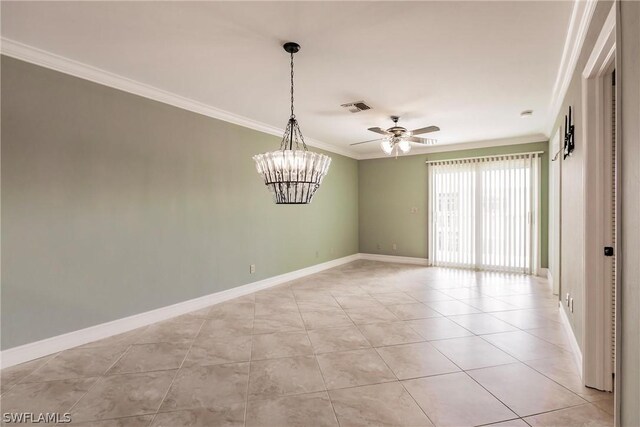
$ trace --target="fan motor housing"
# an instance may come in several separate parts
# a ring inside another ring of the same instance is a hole
[[[389,132],[394,134],[395,135],[401,135],[407,133],[407,129],[403,127],[397,126],[395,126],[388,129],[386,130]]]

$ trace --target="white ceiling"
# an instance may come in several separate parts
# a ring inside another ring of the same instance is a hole
[[[375,138],[367,127],[390,127],[389,114],[401,115],[401,124],[410,129],[436,124],[442,130],[434,135],[441,145],[542,134],[546,133],[552,89],[557,75],[573,4],[569,1],[363,2],[2,2],[1,36],[153,86],[271,126],[284,127],[289,113],[289,58],[280,46],[286,41],[297,41],[303,48],[296,56],[296,113],[305,136],[343,148],[354,142]],[[374,109],[354,115],[341,108],[340,104],[364,99]],[[380,151],[374,142],[354,149],[358,155]],[[521,110],[534,109],[533,117],[520,119]]]

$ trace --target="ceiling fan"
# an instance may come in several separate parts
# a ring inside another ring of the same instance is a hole
[[[372,142],[381,141],[381,149],[387,154],[391,156],[395,150],[396,156],[399,152],[408,153],[411,149],[411,142],[426,145],[431,145],[437,143],[436,139],[416,137],[417,135],[439,131],[441,129],[436,126],[430,126],[409,131],[405,128],[398,125],[399,116],[390,116],[395,125],[385,130],[378,127],[372,127],[367,130],[383,135],[383,137],[371,140],[350,144],[351,146],[363,144]]]

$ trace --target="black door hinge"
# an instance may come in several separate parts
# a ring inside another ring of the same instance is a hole
[[[609,246],[605,246],[607,247],[604,247],[604,255],[607,256],[613,256],[614,254],[614,248]]]

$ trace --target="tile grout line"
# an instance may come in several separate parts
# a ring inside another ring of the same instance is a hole
[[[130,344],[122,353],[103,373],[96,377],[96,380],[78,400],[70,407],[68,412],[71,413],[73,409],[77,406],[80,401],[87,396],[88,393],[92,390],[106,377],[106,373],[117,363],[124,357],[126,353],[128,353],[132,345]],[[61,354],[61,352],[57,354]]]
[[[56,353],[50,357],[47,361],[38,367],[36,368],[28,374],[20,379],[21,380],[17,381],[15,385],[24,383],[25,380],[32,375],[41,369],[42,369],[47,365],[53,360],[60,356],[63,352],[63,351]],[[71,350],[73,349],[68,349]]]
[[[582,406],[590,406],[588,405],[594,406],[596,406],[589,402],[585,402],[587,403],[582,403],[561,408],[549,410],[524,416],[521,416],[522,420],[526,422],[526,418],[534,417],[536,416],[553,413],[575,408]],[[598,409],[600,408],[595,407]],[[527,424],[529,424],[528,421]],[[606,411],[601,411],[604,412]]]
[[[253,349],[254,337],[253,330],[255,323],[256,304],[255,299],[255,292],[251,294],[254,296],[253,301],[252,307],[253,307],[252,327],[251,344],[249,352],[249,364],[247,376],[247,384],[245,390],[245,403],[243,417],[243,426],[247,427],[246,426],[247,420],[247,413],[249,402],[249,390],[251,374],[251,369],[253,362]]]
[[[327,387],[326,380],[323,373],[321,368],[311,340],[309,336],[303,316],[297,301],[295,298],[295,292],[294,294],[294,300],[305,329],[305,333],[308,341],[311,347],[313,353],[313,357],[323,382],[324,390],[326,395],[329,400],[333,413],[334,418],[338,426],[341,425],[338,418],[335,408]],[[336,299],[336,303],[339,304],[337,301]]]
[[[314,354],[313,356],[317,367],[323,382],[323,385],[325,389],[324,392],[329,400],[333,413],[334,418],[337,424],[337,425],[341,425],[338,418],[333,401],[329,392],[330,391],[327,386],[326,381],[318,360],[317,356]]]
[[[48,363],[52,359],[58,356],[60,352],[54,353],[48,356],[42,356],[45,357],[49,357],[49,359],[37,367],[31,370],[24,375],[20,377],[14,382],[5,390],[0,393],[0,396],[3,396],[16,386],[20,384],[24,384],[24,380]],[[24,363],[29,363],[28,361]],[[15,366],[20,366],[19,364]],[[6,369],[13,368],[10,367]]]
[[[534,367],[530,365],[525,361],[521,362],[526,365],[528,367],[546,378],[551,381],[573,394],[577,397],[585,401],[585,403],[591,403],[593,402],[589,401],[581,395],[565,386],[561,383],[557,381],[543,372],[540,371]],[[534,359],[536,360],[540,360],[547,359],[549,358],[543,358],[539,359]],[[531,362],[533,360],[531,360],[527,362]]]
[[[374,349],[380,358],[390,371],[395,376],[397,381],[403,389],[411,398],[417,406],[429,421],[434,427],[436,425],[426,412],[411,393],[407,389],[403,383],[403,381],[399,379],[397,375],[380,354],[376,348]]]
[[[552,380],[528,365],[523,361],[513,356],[517,361],[509,364],[519,364],[524,365],[531,369],[532,369],[541,375],[566,389],[570,393],[583,400],[585,402],[575,405],[570,405],[566,407],[554,409],[548,411],[544,411],[538,414],[535,414],[523,416],[517,413],[513,409],[500,399],[496,396],[488,389],[465,370],[462,371],[500,402],[506,407],[519,417],[522,418],[537,415],[544,413],[552,412],[583,405],[588,402],[580,396],[575,393]],[[481,368],[468,369],[471,371],[486,369],[491,367],[485,367]],[[506,366],[504,365],[497,365],[492,367],[502,366]]]
[[[484,386],[480,383],[477,380],[467,373],[467,371],[463,369],[452,360],[450,359],[438,349],[434,347],[437,351],[450,361],[470,378],[502,404],[504,406],[517,416],[517,417],[522,418],[519,414],[516,413],[513,409],[500,399],[496,396]],[[510,354],[513,357],[518,361],[518,363],[522,364],[538,372],[538,371],[531,367],[523,361],[516,357],[512,354]],[[452,321],[457,324],[461,327],[468,330],[468,329],[449,318],[450,316],[445,315],[443,314],[444,317]],[[482,338],[482,336],[480,335],[486,335],[488,334],[477,334],[472,331],[469,330],[473,335]],[[515,327],[518,331],[527,332],[515,325],[509,324]],[[499,350],[504,351],[496,346],[492,343],[491,343],[486,340],[483,340],[486,342],[491,345],[495,347]],[[566,390],[568,391],[580,398],[582,398],[580,396],[570,390]],[[503,320],[498,318],[494,316],[491,317],[493,317],[504,322]],[[421,378],[426,378],[431,376],[426,376],[424,377],[418,377]],[[489,367],[484,367],[482,368],[477,368],[480,369],[484,369]],[[429,307],[432,309],[438,311],[433,307]],[[539,373],[544,376],[547,378],[545,374]],[[558,410],[565,409],[567,408],[562,408]],[[457,301],[459,300],[455,299],[453,299]],[[550,377],[549,379],[553,381]],[[500,365],[495,365],[498,366],[502,366]],[[445,374],[440,374],[443,375],[447,375]],[[401,383],[402,385],[402,381],[400,381]],[[566,389],[566,387],[562,387],[564,388]],[[485,312],[480,311],[483,313]],[[509,354],[507,351],[506,353]],[[442,314],[441,311],[440,314]],[[403,386],[404,388],[404,383]]]
[[[483,385],[469,374],[467,371],[463,371],[470,379],[476,383],[483,389],[492,396],[498,401],[506,408],[518,417],[522,417],[517,412],[504,402],[500,399],[492,392]],[[480,368],[483,369],[485,368]]]
[[[582,403],[539,413],[537,414],[527,415],[527,417],[548,413],[560,411],[575,407],[586,405],[597,407],[593,402],[587,400],[577,393],[537,369],[526,362],[519,359],[509,352],[502,349],[491,342],[484,338],[484,336],[493,334],[506,333],[504,332],[496,332],[488,334],[477,334],[470,331],[472,335],[469,337],[478,337],[491,346],[515,358],[516,362],[523,365],[536,372],[536,373],[558,385],[573,395],[579,398],[583,401]],[[99,383],[108,377],[107,372],[124,357],[131,351],[132,345],[128,345],[121,355],[114,361],[106,371],[98,376],[95,383],[72,405],[72,409]],[[308,329],[304,321],[300,307],[299,301],[296,299],[293,285],[286,286],[287,292],[291,292],[296,303],[297,311],[302,321],[303,329],[311,347],[313,350],[313,345],[310,340],[309,332],[311,330],[339,329],[347,326],[322,327],[315,329]],[[185,354],[180,365],[176,371],[176,373],[173,377],[172,381],[160,403],[156,412],[151,419],[150,423],[154,422],[155,419],[159,412],[159,410],[166,398],[179,372],[183,367],[184,363],[194,344],[195,338],[191,340],[189,348]],[[252,330],[251,339],[251,344],[249,362],[249,371],[247,378],[246,392],[244,414],[244,423],[246,426],[247,407],[248,409],[249,395],[248,391],[250,384],[250,379],[251,367],[253,360],[253,346],[256,333],[255,335]],[[390,344],[376,347],[372,346],[368,339],[365,336],[365,340],[369,343],[371,349],[375,350],[378,355],[387,367],[394,375],[397,380],[392,382],[400,382],[406,392],[412,397],[413,401],[417,403],[413,397],[408,391],[401,380],[397,376],[390,368],[386,361],[381,357],[378,348],[392,347],[413,344],[409,343]],[[51,358],[35,369],[24,376],[11,386],[5,393],[48,364],[59,356],[63,352],[61,352],[51,356]],[[554,320],[540,314],[544,308],[544,307],[525,308],[517,307],[515,309],[505,311],[528,311],[537,318],[546,319],[552,321]],[[511,410],[511,408],[499,399],[485,387],[469,375],[468,371],[490,368],[494,366],[503,366],[501,365],[492,365],[490,366],[483,366],[483,367],[466,370],[460,369],[469,377],[470,377],[492,396],[506,407]],[[530,333],[526,330],[512,324],[516,330],[512,332],[524,332],[529,336],[545,342],[564,351],[561,347],[542,338],[536,336]],[[327,389],[326,380],[319,364],[318,355],[315,351],[311,354],[315,357],[316,365],[319,370],[324,384],[325,392],[328,395],[329,390]],[[391,313],[398,319],[394,321],[377,321],[370,324],[385,324],[397,322],[401,322],[405,323],[415,319],[406,320],[398,318],[395,313]],[[427,287],[438,292],[442,292],[451,289],[472,289],[474,285],[455,288],[432,288],[426,283]],[[505,322],[505,321],[493,315],[495,313],[506,312],[503,310],[488,312],[483,310],[479,310],[479,314],[488,314],[500,321]],[[342,306],[338,303],[334,294],[329,294],[338,305],[342,313],[344,313],[352,322],[351,318]],[[459,369],[461,368],[438,349],[433,346],[435,350]],[[426,340],[421,334],[414,330],[419,336],[423,338],[422,342],[438,341],[452,339],[457,337],[445,338],[437,340]],[[455,314],[441,316],[455,323],[461,328],[466,329],[465,327],[459,324],[449,317],[456,316]],[[362,327],[363,327],[369,324],[355,324],[347,327],[355,327],[362,335]],[[195,336],[199,334],[208,318],[205,316]],[[253,293],[254,297],[253,312],[255,322],[256,305],[255,304],[255,295],[259,292],[257,291]],[[532,292],[534,293],[506,295],[509,296],[530,295],[535,297],[539,294]],[[487,294],[485,298],[492,298],[504,303],[509,304],[506,302],[501,300],[500,297],[494,297]],[[365,289],[363,289],[365,295],[369,296],[377,301],[373,294]],[[426,303],[422,301],[418,301],[419,304],[438,312]],[[330,396],[329,397],[335,417],[338,423],[336,411]],[[294,332],[294,331],[274,331],[267,334],[271,334]],[[287,396],[302,395],[310,393],[308,391],[303,393],[297,393],[286,395]],[[465,304],[464,301],[453,297],[450,301],[456,301]],[[348,389],[362,387],[362,385],[355,386],[340,388],[343,389]],[[399,287],[397,292],[408,293],[403,288]],[[345,350],[338,350],[340,351],[332,351],[320,354],[329,354]],[[380,303],[383,308],[388,310],[388,305]],[[383,383],[365,384],[368,385],[373,385],[389,383],[390,382],[381,382]],[[427,378],[435,375],[428,375],[430,376],[417,377],[418,378]],[[164,371],[162,370],[154,370],[145,372],[153,372]],[[517,419],[521,419],[526,423],[523,417],[518,416]],[[219,364],[215,364],[211,365],[203,365],[206,366],[210,366],[221,365]],[[133,373],[135,372],[128,373],[118,373],[124,375]],[[266,360],[279,359],[277,358],[268,358]],[[346,350],[346,351],[355,351],[359,349]],[[278,358],[291,357],[289,356],[283,356]],[[446,375],[446,373],[436,375]],[[397,291],[388,291],[392,293]],[[389,292],[380,292],[384,294]],[[258,401],[263,399],[254,399]],[[117,417],[121,419],[126,417]],[[414,304],[412,303],[403,303],[406,304]],[[427,414],[424,415],[429,418]],[[261,335],[267,335],[265,334],[258,334]],[[419,404],[417,405],[422,409]],[[483,298],[482,296],[478,298]]]
[[[432,347],[446,358],[460,370],[460,373],[464,373],[468,377],[475,382],[482,388],[485,390],[498,401],[506,408],[518,417],[521,417],[514,410],[499,399],[492,393],[481,384],[468,374],[466,370],[462,369],[459,365],[452,360],[447,357],[447,356],[434,346]],[[496,422],[502,422],[501,420]],[[446,374],[440,374],[443,375],[448,375]],[[479,369],[484,369],[483,367]],[[447,373],[450,374],[452,373]]]
[[[197,331],[194,335],[189,347],[175,373],[168,387],[159,403],[155,413],[149,423],[150,426],[155,420],[158,414],[160,409],[173,385],[175,380],[183,366],[185,361],[189,354],[197,337],[202,329],[207,320],[206,318],[203,318],[200,326]]]

